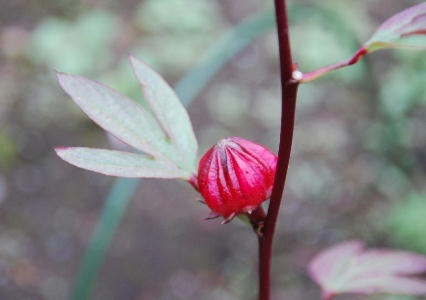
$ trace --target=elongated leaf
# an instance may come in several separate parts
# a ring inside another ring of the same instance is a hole
[[[327,249],[315,257],[311,262],[309,266],[309,273],[313,280],[319,284],[323,291],[324,295],[334,295],[348,293],[370,294],[375,293],[426,295],[426,281],[412,276],[426,272],[426,257],[407,252],[388,250],[368,250],[364,249],[363,243],[358,241],[350,241]]]
[[[369,52],[388,47],[420,49],[426,49],[426,2],[424,2],[407,9],[395,15],[383,23],[364,46]]]
[[[90,118],[103,128],[108,131],[119,139],[135,148],[151,155],[159,159],[171,158],[177,155],[173,152],[170,144],[166,140],[167,138],[155,118],[141,106],[130,99],[121,95],[112,89],[94,81],[79,76],[62,73],[57,73],[58,79],[61,86]]]
[[[191,174],[177,168],[172,164],[162,161],[158,161],[146,155],[132,153],[112,150],[77,147],[71,147],[67,148],[56,148],[55,151],[61,158],[69,163],[78,167],[107,175],[123,177],[137,177],[160,178],[173,178],[186,179],[190,178]]]
[[[181,159],[185,161],[185,165],[191,170],[195,169],[195,162],[197,150],[197,143],[188,114],[186,110],[173,90],[161,76],[140,60],[130,55],[130,60],[135,74],[142,87],[143,92],[146,100],[152,109],[163,128],[173,144],[177,147]]]

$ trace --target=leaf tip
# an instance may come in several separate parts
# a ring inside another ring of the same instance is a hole
[[[55,74],[59,81],[60,80],[62,79],[60,78],[66,77],[68,74],[69,76],[69,74],[56,70],[54,70]]]
[[[65,92],[66,90],[67,92],[67,81],[70,79],[75,77],[75,76],[64,72],[56,71],[55,69],[56,77],[57,79],[59,84]]]
[[[134,54],[129,53],[127,54],[128,58],[131,62],[137,58],[133,55]]]
[[[60,147],[55,147],[54,150],[57,156],[61,159],[67,162],[69,161],[66,158],[68,151],[71,147],[67,147],[59,146]]]
[[[145,65],[145,63],[140,59],[133,55],[134,54],[129,53],[128,56],[128,58],[133,68],[135,64],[141,64]]]
[[[54,150],[57,155],[61,157],[62,157],[63,153],[69,149],[69,147],[59,146],[57,147],[55,147]]]
[[[146,70],[150,70],[150,67],[142,60],[138,58],[137,58],[131,54],[129,54],[129,60],[134,73],[136,76],[142,88],[146,87]],[[144,74],[143,76],[141,75]]]

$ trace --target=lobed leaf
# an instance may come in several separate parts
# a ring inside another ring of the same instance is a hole
[[[67,148],[56,148],[55,150],[59,157],[71,164],[78,167],[107,175],[123,177],[138,177],[161,178],[169,178],[190,179],[191,173],[183,171],[172,164],[154,159],[146,155],[105,149],[96,149],[80,147],[69,147]]]
[[[370,52],[380,49],[389,47],[396,48],[426,49],[426,2],[422,2],[399,13],[390,18],[382,24],[369,40],[363,46]]]
[[[370,294],[375,293],[426,295],[426,281],[412,276],[426,272],[426,257],[407,252],[388,250],[368,250],[364,249],[363,243],[359,241],[352,241],[343,243],[325,250],[315,257],[309,265],[309,273],[312,279],[320,286],[323,291],[324,295],[334,295],[348,293]]]
[[[191,170],[195,169],[195,162],[197,151],[197,143],[189,117],[186,110],[172,88],[167,83],[162,77],[143,62],[133,56],[129,56],[134,72],[141,85],[145,99],[153,111],[160,124],[170,139],[173,145],[175,145],[179,154],[179,160],[184,160],[186,168]]]
[[[100,126],[124,142],[137,149],[153,156],[158,159],[166,160],[176,156],[167,140],[167,138],[155,118],[141,106],[130,99],[121,95],[112,89],[99,83],[80,76],[73,75],[57,72],[58,80],[61,86],[89,117]]]

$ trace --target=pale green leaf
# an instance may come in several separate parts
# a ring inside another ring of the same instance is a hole
[[[159,161],[146,155],[112,150],[87,148],[81,147],[70,147],[66,148],[56,148],[55,151],[65,161],[73,165],[81,168],[111,176],[128,177],[163,178],[168,178],[189,179],[191,174],[180,169],[170,163],[163,161]]]
[[[197,143],[189,117],[186,110],[173,90],[162,77],[143,62],[130,55],[130,60],[137,78],[141,85],[146,100],[172,143],[180,154],[179,161],[176,161],[181,167],[184,162],[185,169],[194,170],[197,151]]]
[[[380,49],[389,47],[394,48],[399,48],[418,49],[422,50],[426,49],[426,2],[422,2],[399,13],[390,18],[382,24],[369,40],[363,46],[370,52]]]
[[[58,79],[61,86],[72,98],[88,116],[100,126],[124,142],[135,148],[153,156],[158,159],[168,160],[176,156],[166,136],[153,115],[148,112],[140,105],[128,98],[121,95],[112,89],[92,80],[79,76],[62,73],[57,73]]]

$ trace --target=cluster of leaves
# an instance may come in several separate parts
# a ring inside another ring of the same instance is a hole
[[[57,154],[66,161],[78,167],[108,175],[124,177],[141,177],[190,179],[195,170],[195,161],[197,153],[197,142],[187,112],[172,89],[160,76],[141,61],[133,57],[129,57],[137,78],[141,85],[146,100],[153,113],[152,114],[134,101],[101,84],[83,77],[58,72],[58,80],[62,87],[91,119],[104,129],[125,143],[144,153],[143,154],[103,149],[95,149],[80,147],[62,147],[56,148]]]

